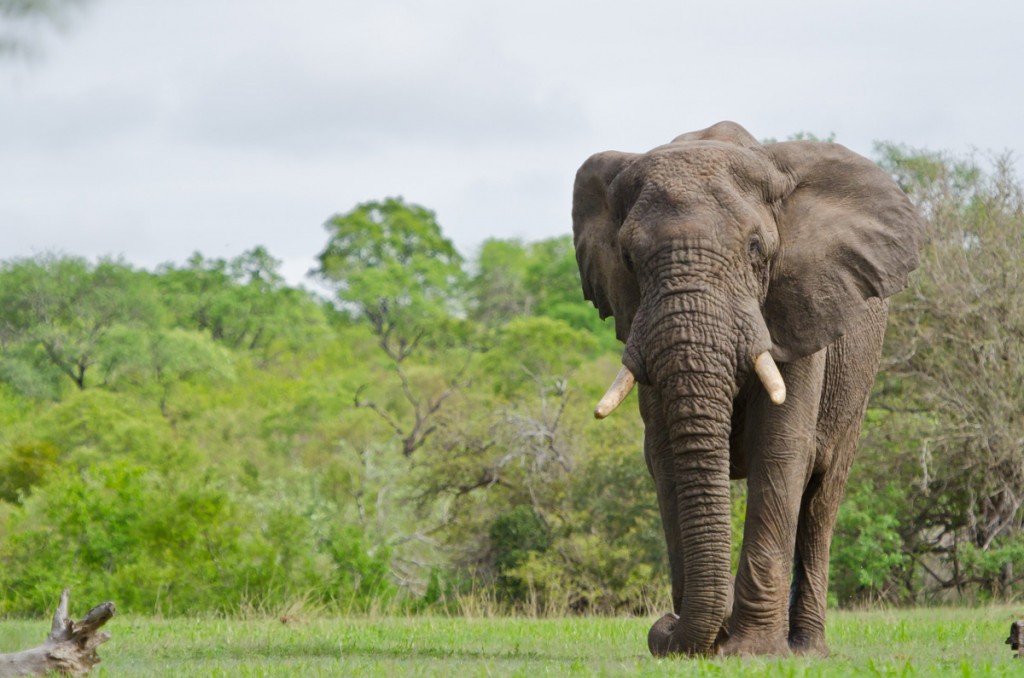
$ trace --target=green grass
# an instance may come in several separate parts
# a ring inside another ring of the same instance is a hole
[[[869,612],[831,612],[829,636],[833,656],[825,660],[807,658],[655,660],[646,651],[646,633],[651,620],[619,618],[561,618],[557,619],[401,617],[359,618],[313,618],[284,624],[275,619],[250,620],[114,618],[107,626],[114,638],[99,649],[103,662],[94,676],[378,676],[409,675],[442,676],[646,675],[699,676],[1009,676],[1024,675],[1024,660],[1016,660],[1005,641],[1012,620],[1024,616],[1024,608],[994,607],[975,609],[927,609]],[[46,621],[1,621],[0,653],[39,644],[49,628]]]

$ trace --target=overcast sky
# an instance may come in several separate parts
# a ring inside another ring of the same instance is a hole
[[[141,267],[185,260],[194,250],[213,257],[233,257],[259,243],[283,262],[288,280],[299,283],[326,242],[323,221],[364,201],[397,194],[435,210],[445,232],[468,257],[487,237],[537,239],[569,233],[572,175],[586,157],[600,150],[642,151],[725,118],[737,121],[758,138],[784,138],[800,130],[828,135],[866,156],[879,139],[959,153],[975,148],[1023,153],[1024,3],[950,0],[792,1],[546,0],[468,1],[328,0],[94,0],[62,34],[43,40],[39,58],[0,61],[0,259],[54,251],[85,256],[118,255]]]

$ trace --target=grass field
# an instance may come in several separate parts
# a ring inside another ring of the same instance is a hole
[[[827,659],[790,658],[706,660],[653,660],[646,651],[646,633],[651,620],[631,618],[562,618],[558,619],[402,617],[358,618],[314,618],[283,623],[274,619],[251,620],[114,618],[107,626],[114,638],[99,649],[103,661],[94,676],[446,676],[637,675],[706,676],[1015,676],[1024,675],[1024,660],[1016,660],[1005,641],[1012,620],[1024,617],[1024,608],[994,607],[977,609],[927,609],[869,612],[831,612],[829,636],[833,656]],[[0,653],[38,645],[48,632],[48,620],[31,621],[0,621]]]

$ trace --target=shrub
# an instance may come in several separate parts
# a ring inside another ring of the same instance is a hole
[[[911,563],[910,557],[903,551],[903,541],[899,532],[900,522],[893,514],[887,511],[887,502],[867,486],[852,488],[840,508],[831,549],[830,585],[832,600],[842,605],[862,603],[880,599],[898,599],[902,592],[897,589],[895,582],[903,581],[902,573]]]

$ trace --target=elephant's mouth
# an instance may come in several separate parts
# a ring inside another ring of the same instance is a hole
[[[777,405],[781,405],[786,400],[786,386],[781,374],[774,360],[767,350],[753,358],[753,366],[754,370],[767,392],[771,401]],[[636,378],[627,366],[623,365],[615,379],[596,407],[594,412],[595,418],[602,419],[606,417],[619,407],[634,387]]]

